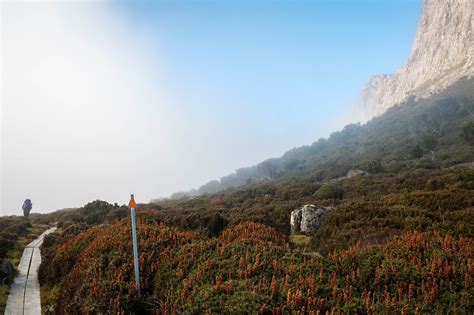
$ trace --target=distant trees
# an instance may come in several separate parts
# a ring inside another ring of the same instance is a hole
[[[213,180],[200,187],[198,190],[200,194],[210,193],[214,193],[222,189],[221,188],[219,181],[215,180]]]
[[[463,139],[467,142],[472,145],[474,145],[474,122],[469,122],[471,123],[468,123],[463,127],[461,135]]]
[[[275,159],[270,159],[263,162],[258,165],[258,170],[260,174],[263,178],[272,179],[276,178],[278,168]]]
[[[433,134],[429,133],[430,134],[425,134],[422,138],[422,143],[424,148],[431,151],[434,150],[438,143],[438,141],[437,137]]]
[[[172,194],[171,196],[170,194],[170,199],[179,199],[189,197],[189,194],[186,192],[180,191],[182,192],[177,192]]]
[[[416,140],[417,142],[411,147],[410,152],[410,156],[415,159],[419,159],[420,158],[426,153],[431,152],[433,161],[434,159],[434,151],[436,148],[438,144],[438,140],[436,136],[432,133],[428,132],[423,135],[417,138]]]
[[[119,208],[117,204],[117,206],[110,204],[106,201],[96,200],[85,205],[82,209],[80,216],[80,220],[90,225],[100,224],[106,222],[107,215],[109,215],[112,210]],[[123,215],[117,214],[118,217],[123,217]]]
[[[58,222],[58,227],[80,224],[85,224],[90,226],[107,223],[111,223],[124,218],[128,216],[129,212],[128,208],[124,205],[113,204],[100,200],[96,200],[86,204],[83,207],[75,209],[65,209],[46,214],[33,214],[30,219],[33,224],[47,224],[55,222]]]
[[[289,172],[294,170],[300,163],[301,162],[297,159],[291,159],[284,162],[283,167],[284,171]]]
[[[109,223],[119,220],[120,220],[127,217],[129,213],[129,210],[125,207],[119,207],[115,205],[114,208],[110,209],[110,211],[106,214],[105,218],[106,222],[110,222]]]
[[[357,167],[365,171],[373,174],[382,172],[385,170],[384,169],[380,161],[377,160],[373,161],[365,161],[367,160],[359,162],[357,166]]]
[[[411,157],[415,158],[416,159],[421,158],[423,155],[423,150],[419,144],[415,144],[411,149],[410,151]]]
[[[174,195],[172,199],[185,196],[194,196],[198,194],[212,193],[249,184],[255,185],[264,180],[287,180],[295,176],[307,176],[319,181],[325,181],[345,175],[348,170],[358,167],[371,173],[389,172],[394,173],[424,164],[430,167],[444,167],[470,161],[474,152],[465,143],[474,144],[474,122],[466,123],[466,119],[471,119],[474,106],[474,96],[472,92],[474,80],[457,83],[436,97],[424,99],[412,99],[399,106],[391,108],[387,112],[364,125],[352,124],[347,126],[339,132],[335,132],[327,139],[320,139],[312,144],[291,149],[278,158],[269,159],[257,165],[238,169],[232,174],[223,177],[218,181],[213,181],[201,187],[198,191]],[[431,161],[428,161],[428,153],[431,153]]]
[[[248,178],[238,176],[237,173],[233,173],[233,174],[228,175],[221,178],[220,181],[220,186],[221,191],[223,189],[240,186],[245,184]]]

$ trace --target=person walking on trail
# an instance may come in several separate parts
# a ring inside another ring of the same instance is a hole
[[[24,202],[22,207],[24,216],[27,217],[29,217],[30,212],[32,208],[32,203],[30,199],[26,199]]]

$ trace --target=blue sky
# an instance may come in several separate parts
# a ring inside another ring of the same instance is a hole
[[[1,210],[13,214],[26,197],[32,199],[36,211],[45,212],[66,207],[80,206],[94,198],[125,204],[129,192],[135,192],[139,202],[198,186],[228,174],[240,167],[249,166],[271,157],[277,157],[293,147],[312,143],[351,122],[351,107],[360,89],[370,75],[393,72],[407,61],[421,8],[421,1],[211,1],[31,3],[2,3],[2,183]],[[33,152],[24,155],[26,146]]]
[[[219,128],[227,126],[249,132],[248,136],[266,133],[276,137],[280,145],[252,160],[281,154],[285,150],[297,145],[307,144],[340,128],[351,119],[348,114],[360,88],[371,74],[392,73],[406,61],[414,35],[422,1],[236,1],[188,2],[177,2],[126,4],[113,8],[123,13],[138,32],[153,33],[152,41],[158,46],[164,66],[164,84],[182,109],[196,118],[214,124]]]

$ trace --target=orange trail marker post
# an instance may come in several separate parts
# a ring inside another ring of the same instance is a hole
[[[134,195],[132,194],[131,193],[131,198],[128,207],[131,211],[131,219],[132,227],[133,243],[134,263],[135,273],[135,277],[136,287],[138,291],[138,295],[140,296],[140,288],[139,269],[138,250],[138,246],[136,228],[135,214],[136,208],[136,203],[134,199]]]

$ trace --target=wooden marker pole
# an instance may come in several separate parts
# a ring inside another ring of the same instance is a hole
[[[137,235],[136,230],[135,212],[136,210],[136,203],[134,199],[134,195],[132,194],[131,193],[131,198],[128,207],[131,211],[131,219],[132,227],[133,243],[134,263],[135,273],[135,277],[136,287],[138,291],[138,295],[140,296],[140,289],[139,270],[138,249]]]

